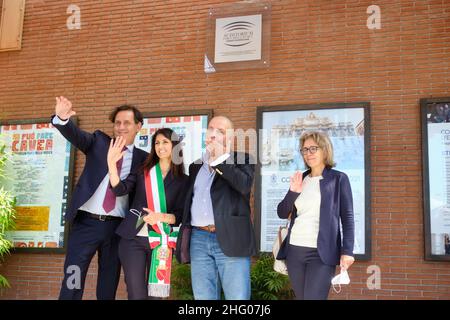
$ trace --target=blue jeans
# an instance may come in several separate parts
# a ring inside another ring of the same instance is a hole
[[[221,296],[221,289],[223,288],[225,299],[230,300],[249,300],[251,295],[250,280],[250,257],[228,257],[222,251],[216,238],[216,234],[193,228],[192,230],[190,246],[191,266],[191,275],[193,292],[195,300],[220,300]]]

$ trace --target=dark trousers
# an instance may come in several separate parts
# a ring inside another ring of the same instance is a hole
[[[336,266],[325,265],[320,258],[317,249],[291,245],[289,243],[286,261],[289,276],[291,284],[296,296],[296,300],[327,300],[331,284],[331,280],[334,276]]]
[[[98,272],[96,294],[98,300],[114,300],[120,277],[120,261],[118,255],[118,246],[120,237],[114,232],[122,220],[115,220],[101,221],[93,219],[84,215],[79,212],[75,220],[68,239],[67,252],[64,267],[64,277],[61,288],[59,300],[81,300],[83,295],[85,281],[89,266],[94,255],[98,251]]]
[[[119,245],[119,255],[124,272],[128,296],[128,300],[159,300],[159,298],[149,297],[148,294],[148,277],[152,251],[147,237],[136,236],[135,238],[131,239],[121,238]]]

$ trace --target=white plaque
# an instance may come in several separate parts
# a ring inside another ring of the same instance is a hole
[[[252,15],[222,18],[216,19],[215,46],[215,52],[214,63],[219,63],[245,61],[261,60],[262,19],[261,13],[256,15]]]

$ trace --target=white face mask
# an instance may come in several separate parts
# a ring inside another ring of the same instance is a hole
[[[347,271],[345,270],[343,271],[341,271],[341,273],[332,278],[331,283],[333,285],[333,289],[336,293],[340,293],[341,291],[341,284],[343,284],[345,285],[350,283],[350,279]],[[336,289],[336,285],[338,286],[338,290]]]

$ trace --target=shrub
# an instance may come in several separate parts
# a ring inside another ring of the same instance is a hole
[[[8,255],[12,246],[12,242],[6,238],[5,232],[14,228],[15,208],[14,210],[15,203],[15,199],[9,191],[5,190],[1,184],[0,186],[0,263],[4,262],[6,255]],[[6,152],[6,148],[5,144],[0,141],[0,179],[6,179],[5,174],[5,167],[9,157]],[[0,275],[0,287],[9,287],[9,284],[7,280],[4,276]]]
[[[283,275],[274,271],[273,269],[274,259],[272,254],[265,253],[261,253],[259,257],[253,265],[251,272],[252,300],[278,300],[293,299],[294,295],[293,291],[291,288],[288,276]]]
[[[171,299],[182,300],[194,300],[191,283],[191,279],[190,264],[179,264],[174,257],[172,261],[171,284]]]

